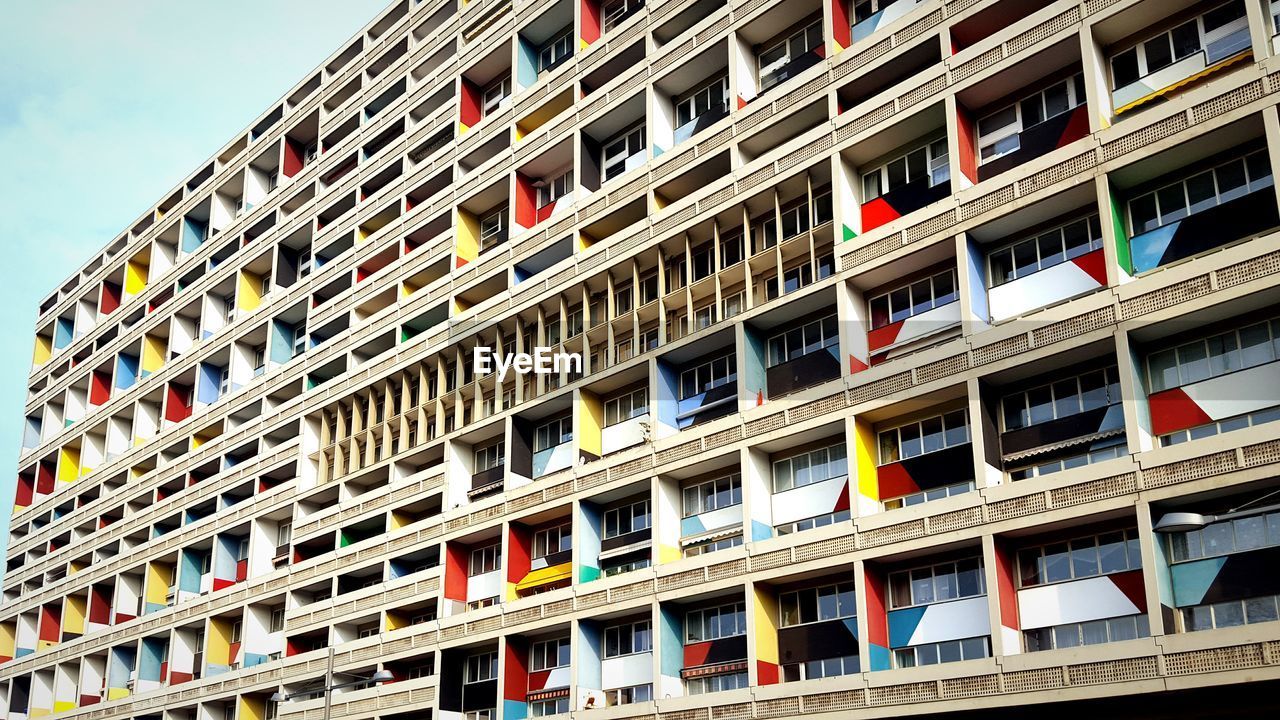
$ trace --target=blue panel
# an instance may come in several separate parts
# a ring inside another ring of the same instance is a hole
[[[215,537],[213,561],[213,576],[218,579],[225,580],[231,580],[235,578],[236,571],[237,555],[239,548],[239,539],[225,534],[221,534]]]
[[[699,534],[705,532],[706,528],[698,515],[681,518],[681,536],[686,537]]]
[[[657,376],[656,401],[654,405],[658,422],[670,428],[677,428],[677,417],[679,412],[678,397],[679,377],[674,369],[660,361],[657,365]]]
[[[108,687],[125,688],[136,663],[136,652],[134,648],[118,646],[111,648],[107,671]]]
[[[662,675],[670,677],[679,677],[684,661],[684,651],[682,637],[682,619],[679,613],[668,605],[661,605],[659,610],[660,630],[659,644],[660,650],[660,671]]]
[[[887,648],[871,643],[870,646],[870,670],[873,671],[887,670],[891,668],[890,654]]]
[[[517,44],[516,77],[518,89],[526,89],[537,82],[537,62],[538,50],[523,38],[519,36]]]
[[[180,246],[181,250],[185,253],[191,253],[198,249],[204,241],[207,224],[189,217],[185,217],[182,224]]]
[[[579,624],[580,640],[578,645],[579,651],[577,667],[577,684],[583,688],[601,690],[602,686],[601,632],[597,622],[585,620]]]
[[[853,42],[857,42],[870,36],[874,33],[881,21],[884,11],[882,10],[868,17],[867,19],[852,26],[851,33]]]
[[[115,384],[117,389],[126,389],[137,383],[138,365],[138,358],[124,353],[117,356],[117,367],[115,375]]]
[[[908,646],[913,635],[928,606],[906,608],[889,612],[888,617],[889,644],[891,648],[896,648]]]
[[[199,593],[200,589],[201,572],[203,555],[200,551],[183,550],[180,559],[178,589],[187,592]]]
[[[1158,267],[1176,232],[1182,221],[1177,221],[1143,234],[1136,236],[1129,240],[1133,266],[1135,272],[1140,273]]]
[[[271,322],[271,333],[269,341],[269,358],[272,363],[286,364],[292,357],[292,353],[295,331],[291,324],[276,319]]]
[[[157,638],[143,638],[141,646],[142,651],[140,659],[139,676],[140,680],[161,681],[161,665],[163,658],[165,643]]]
[[[260,664],[266,663],[269,659],[266,655],[258,653],[251,653],[245,652],[243,658],[243,667],[248,668]]]
[[[502,720],[524,720],[528,715],[528,703],[521,701],[508,700],[503,699],[502,716]]]
[[[219,397],[219,388],[221,380],[222,368],[211,363],[202,363],[198,365],[197,371],[195,397],[197,402],[208,404],[216,402]]]
[[[979,245],[970,238],[967,242],[968,248],[968,254],[967,271],[970,279],[971,295],[971,306],[973,315],[984,321],[991,317],[988,302],[985,266],[985,257]]]
[[[28,416],[25,423],[24,429],[23,448],[33,448],[39,446],[42,426],[41,418]]]
[[[842,623],[846,628],[852,637],[858,638],[857,620],[856,617],[842,618]]]
[[[73,323],[70,319],[58,318],[55,323],[53,346],[56,349],[64,348],[72,342],[73,338]]]
[[[753,519],[751,522],[751,541],[758,541],[768,539],[773,536],[773,530],[769,525]]]
[[[1199,561],[1182,563],[1172,566],[1171,570],[1174,605],[1178,607],[1199,605],[1212,584],[1226,561],[1227,557],[1218,557]]]
[[[766,365],[766,340],[748,326],[744,325],[744,370],[743,379],[747,391],[760,397],[764,397],[767,392]]]
[[[580,506],[582,523],[580,528],[575,531],[574,543],[578,548],[579,567],[578,572],[578,582],[588,582],[597,579],[601,576],[599,557],[601,550],[601,528],[602,516],[599,508],[593,504],[583,501]],[[598,689],[600,686],[590,686]]]

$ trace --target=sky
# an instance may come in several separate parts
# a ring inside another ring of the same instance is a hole
[[[273,104],[382,10],[391,0],[97,0],[0,0],[5,22],[0,23],[0,249],[0,343],[7,351],[0,354],[0,556],[7,543],[37,307],[43,298]]]

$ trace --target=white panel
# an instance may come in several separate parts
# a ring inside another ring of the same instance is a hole
[[[1273,362],[1185,386],[1181,389],[1213,420],[1219,420],[1275,406],[1280,398],[1273,389],[1280,386],[1280,362]]]
[[[1100,288],[1097,281],[1073,262],[1067,261],[1030,275],[990,289],[988,294],[992,319],[999,321],[1019,316],[1031,311]]]
[[[743,510],[742,503],[719,509],[693,516],[689,520],[695,519],[702,524],[703,532],[741,524],[743,516]]]
[[[625,448],[641,444],[644,440],[644,425],[649,422],[649,416],[645,414],[603,429],[602,434],[602,452],[606,455]]]
[[[911,637],[910,644],[915,645],[988,635],[991,631],[987,596],[966,599],[940,603],[928,606]]]
[[[650,683],[652,681],[653,663],[652,653],[640,653],[602,660],[602,684],[605,689],[612,689]]]
[[[956,301],[905,319],[902,326],[893,343],[874,352],[882,352],[931,335],[958,324],[961,320],[960,311],[960,303]]]
[[[1033,629],[1063,624],[1137,614],[1139,610],[1108,577],[1103,576],[1063,583],[1047,585],[1020,590],[1018,594],[1020,622],[1023,629]]]
[[[772,520],[775,525],[780,525],[833,512],[841,492],[848,480],[846,475],[775,494],[771,497],[772,509]]]
[[[566,666],[551,670],[543,687],[545,689],[551,689],[568,687],[570,683],[570,667]]]
[[[467,582],[467,602],[501,595],[502,582],[501,577],[501,570],[470,577]]]

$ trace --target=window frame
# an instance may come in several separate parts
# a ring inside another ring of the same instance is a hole
[[[867,308],[870,325],[873,330],[888,326],[959,301],[958,274],[954,268],[948,268],[942,271],[925,276],[873,296],[867,300]],[[907,293],[907,314],[895,319],[895,296],[903,291]],[[927,304],[914,302],[915,289],[926,281],[929,283],[930,297]],[[936,281],[943,276],[948,276],[951,283],[950,300],[939,302],[940,298],[944,299],[948,297],[948,293],[939,294]],[[877,305],[882,302],[885,310],[882,314],[884,322],[878,320]]]
[[[975,124],[978,165],[982,165],[1021,149],[1020,133],[1071,111],[1085,103],[1084,81],[1083,73],[1075,73],[1065,79],[1059,80],[979,118]],[[1067,107],[1050,115],[1046,93],[1058,87],[1065,88]],[[982,130],[983,123],[1013,109],[1013,121],[986,132]],[[1039,119],[1028,123],[1025,103],[1038,100]],[[989,155],[984,154],[987,148],[996,148],[1003,141],[1011,137],[1017,139],[1017,143],[1010,147],[995,150]]]
[[[725,475],[681,486],[681,517],[685,518],[743,504],[742,493],[741,473],[734,472]],[[691,513],[688,504],[690,490],[699,490],[707,486],[711,486],[711,494],[696,493],[696,510]],[[727,492],[729,500],[725,505],[708,506],[707,499],[713,499],[718,498],[721,492]],[[727,489],[722,491],[717,487],[722,481],[727,483]]]
[[[949,152],[946,135],[929,141],[889,160],[874,168],[861,174],[862,205],[907,185],[919,179],[912,168],[910,158],[917,153],[925,152],[924,175],[929,176],[929,187],[934,187],[950,180],[949,169]],[[904,181],[890,188],[890,167],[900,160],[902,164]],[[876,190],[873,194],[868,191],[868,180],[874,176]],[[935,173],[945,169],[947,173],[940,177]],[[938,152],[940,142],[942,150]]]
[[[971,426],[967,407],[949,410],[935,415],[929,415],[916,420],[876,431],[877,447],[877,468],[882,466],[925,455],[965,444],[972,441]],[[925,450],[924,439],[928,436],[924,427],[924,423],[937,419],[942,427],[941,436],[943,445],[933,450]],[[902,430],[913,426],[918,427],[921,452],[907,455],[903,451]],[[947,417],[963,412],[964,420],[964,441],[952,442],[947,439],[952,426],[948,424]],[[885,460],[883,437],[891,433],[896,433],[897,457],[891,460]]]

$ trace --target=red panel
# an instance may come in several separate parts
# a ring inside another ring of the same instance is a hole
[[[558,201],[551,201],[548,205],[537,208],[536,218],[536,222],[540,223],[548,219],[554,212]]]
[[[998,585],[997,589],[999,604],[1001,625],[1016,630],[1020,629],[1019,611],[1016,592],[1014,556],[998,538],[995,543],[996,570]]]
[[[1153,434],[1163,435],[1212,422],[1212,418],[1202,409],[1179,387],[1150,395],[1149,402]]]
[[[848,480],[846,480],[837,499],[832,512],[841,512],[851,510],[850,495],[850,489]]]
[[[60,607],[52,605],[43,605],[41,609],[39,622],[38,635],[39,639],[45,641],[57,642],[61,640],[61,635],[60,618],[61,612]]]
[[[528,692],[534,692],[542,690],[546,687],[552,670],[544,670],[529,673],[528,678]]]
[[[216,591],[233,586],[237,582],[233,579],[226,579],[214,577],[212,581],[212,589]]]
[[[1107,285],[1105,266],[1105,259],[1103,250],[1101,248],[1076,258],[1071,261],[1098,283],[1100,287]]]
[[[896,340],[904,324],[905,320],[900,320],[872,330],[868,332],[868,346],[870,351],[875,351],[893,344]]]
[[[1145,588],[1141,569],[1127,572],[1114,574],[1106,576],[1135,606],[1141,612],[1147,612]]]
[[[849,8],[847,4],[848,0],[830,0],[833,13],[833,39],[842,48],[848,48],[852,44],[851,31],[851,25],[849,17]]]
[[[879,495],[882,499],[898,497],[920,491],[919,487],[900,462],[881,466],[877,470]]]
[[[136,616],[130,614],[122,613],[117,613],[114,618],[114,624],[121,624],[126,623],[136,618]]]
[[[582,40],[589,45],[597,41],[601,36],[600,7],[602,0],[581,0],[582,29],[581,34]]]
[[[1088,115],[1087,105],[1081,104],[1074,109],[1068,123],[1055,147],[1060,148],[1086,136],[1089,132]]]
[[[236,662],[241,648],[241,642],[234,642],[229,644],[229,661],[232,663]]]
[[[481,91],[476,85],[463,77],[461,83],[460,122],[466,128],[474,127],[482,118]]]
[[[170,678],[170,683],[175,685],[190,682],[194,679],[193,674],[189,672],[173,671]]]
[[[79,706],[83,707],[96,704],[101,701],[101,697],[96,695],[85,695],[83,694],[79,696]]]
[[[444,595],[446,599],[462,602],[466,602],[468,572],[467,559],[467,549],[455,542],[446,545]]]
[[[528,528],[513,523],[509,526],[508,545],[506,562],[507,568],[507,581],[511,583],[517,583],[524,579],[529,573],[531,568],[531,533]]]
[[[175,383],[169,383],[166,389],[165,419],[175,422],[182,421],[191,415],[191,387]]]
[[[162,662],[160,668],[160,681],[163,683],[168,676],[168,662]]]
[[[55,464],[50,461],[41,461],[37,467],[36,484],[35,488],[37,493],[42,495],[51,494],[55,487],[56,482],[55,475]]]
[[[90,589],[88,613],[88,621],[105,625],[110,623],[111,605],[109,593],[107,589],[98,586],[94,586]]]
[[[91,405],[99,406],[107,403],[110,399],[110,395],[111,377],[109,372],[99,370],[91,373],[91,383],[89,395],[89,401]]]
[[[536,192],[529,178],[517,172],[516,177],[516,197],[515,220],[518,225],[525,228],[532,228],[537,223]]]
[[[977,165],[976,138],[973,118],[967,109],[961,106],[957,106],[957,128],[959,148],[959,163],[961,172],[972,182],[978,183]]]
[[[121,286],[115,283],[108,281],[104,281],[102,287],[99,310],[102,314],[107,315],[111,313],[119,307],[121,300]]]
[[[505,664],[503,682],[503,699],[524,702],[528,683],[528,651],[527,644],[520,637],[510,637],[505,648]]]
[[[34,480],[29,475],[18,475],[15,497],[15,507],[20,508],[28,507],[33,503],[35,488]]]
[[[900,217],[899,213],[881,196],[861,205],[862,232],[865,233]]]
[[[304,148],[298,143],[286,137],[284,144],[283,161],[282,170],[285,177],[293,177],[304,168]]]
[[[777,684],[779,681],[779,669],[777,664],[772,663],[760,660],[757,660],[757,676],[759,685],[766,685]]]
[[[888,634],[886,604],[885,599],[887,590],[882,573],[867,564],[864,575],[866,581],[868,614],[868,640],[872,643],[888,649]]]
[[[248,564],[247,559],[243,560],[238,560],[236,564],[235,581],[238,582],[244,582],[247,578],[247,572]]]
[[[869,364],[850,354],[849,356],[850,374],[855,374],[869,368]]]
[[[13,659],[12,656],[0,655],[0,664],[11,661]]]
[[[702,642],[684,645],[684,669],[705,665],[713,641]]]

